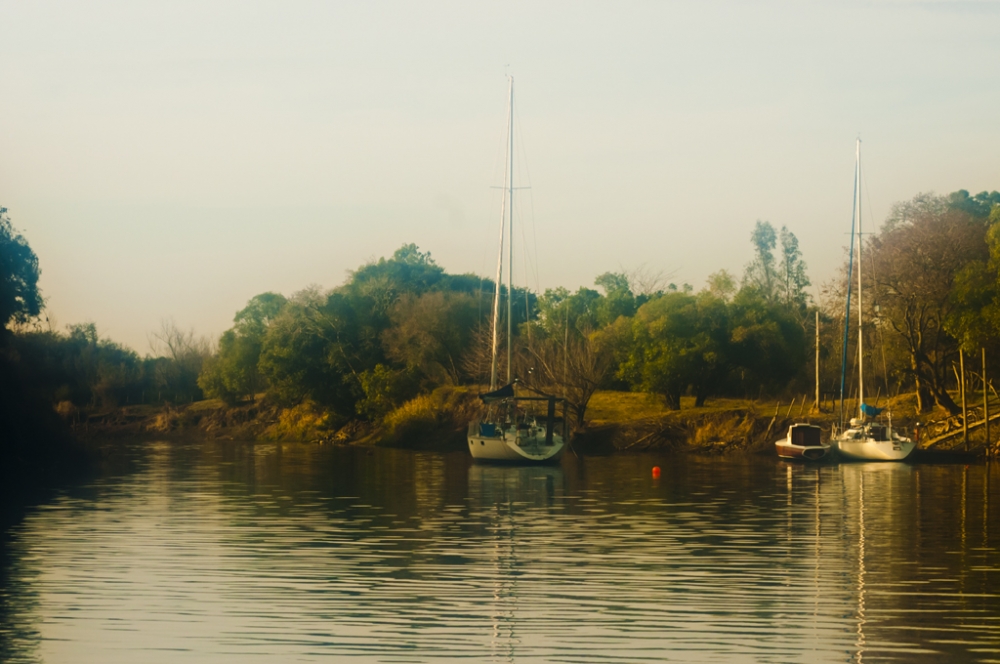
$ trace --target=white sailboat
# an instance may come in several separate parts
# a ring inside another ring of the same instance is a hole
[[[858,264],[857,300],[858,304],[858,417],[850,419],[848,428],[841,425],[839,432],[835,427],[833,440],[839,453],[846,458],[860,460],[897,461],[905,459],[915,448],[915,444],[911,439],[899,435],[892,427],[891,412],[886,412],[885,420],[868,420],[882,415],[883,410],[864,403],[863,347],[861,258],[862,246],[861,219],[861,188],[860,138],[856,146],[855,200],[854,217],[852,224],[852,236],[856,230],[857,242]],[[850,285],[851,269],[848,273],[848,287],[841,385],[841,419],[844,412],[844,376],[846,369],[847,338],[849,325],[851,292]],[[852,263],[854,245],[852,237]]]
[[[484,418],[470,422],[467,437],[470,454],[477,460],[522,463],[554,463],[560,459],[564,450],[566,433],[565,400],[533,390],[534,396],[516,396],[511,366],[512,340],[513,194],[513,77],[510,76],[507,131],[508,148],[501,218],[499,251],[492,316],[492,351],[490,392],[479,396],[487,405],[487,412]],[[507,325],[507,385],[498,387],[498,331],[503,270],[505,233],[508,242]],[[524,408],[530,402],[544,402],[547,406],[545,415],[533,415]],[[556,402],[563,402],[562,432],[556,432]]]

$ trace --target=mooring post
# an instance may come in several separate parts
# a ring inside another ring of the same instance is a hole
[[[815,341],[815,408],[817,412],[821,412],[820,377],[820,322],[818,308],[815,314],[815,326],[816,330]]]
[[[960,349],[960,386],[962,406],[962,419],[964,448],[967,452],[969,448],[968,435],[967,408],[966,393],[966,385],[964,365],[964,350]]]

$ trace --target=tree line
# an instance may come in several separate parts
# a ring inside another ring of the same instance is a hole
[[[67,408],[110,407],[134,403],[183,403],[211,396],[233,405],[264,399],[278,407],[309,403],[330,414],[334,425],[358,418],[377,422],[411,398],[444,385],[488,385],[491,367],[493,281],[471,274],[449,274],[419,247],[406,243],[391,256],[362,265],[331,291],[311,287],[289,296],[268,292],[252,297],[214,346],[168,322],[152,336],[156,352],[145,357],[98,335],[94,324],[74,325],[61,332],[32,326],[45,305],[37,288],[38,260],[5,214],[0,214],[0,322],[0,347],[6,362],[29,368],[18,374],[50,402]],[[499,291],[512,300],[511,377],[534,388],[567,396],[577,425],[583,425],[589,400],[597,389],[636,390],[656,395],[670,408],[680,408],[682,396],[693,396],[697,405],[719,396],[753,398],[811,391],[816,370],[812,346],[818,333],[821,349],[819,371],[824,392],[836,392],[840,380],[847,256],[840,274],[822,286],[819,302],[809,296],[810,279],[795,234],[759,220],[749,234],[754,256],[739,275],[720,269],[700,291],[643,275],[612,272],[597,276],[593,288]],[[895,206],[879,231],[865,237],[864,270],[866,353],[886,381],[883,394],[913,391],[922,412],[937,405],[954,412],[954,363],[960,350],[1000,350],[1000,193],[970,194],[963,190],[946,196],[921,195]],[[857,357],[854,336],[847,357]]]
[[[707,288],[696,294],[689,285],[642,283],[635,275],[608,272],[595,279],[596,288],[550,289],[541,294],[515,288],[512,294],[512,356],[510,376],[502,359],[499,373],[503,382],[515,379],[536,389],[567,396],[577,425],[583,424],[589,399],[597,389],[635,389],[660,395],[671,408],[679,408],[681,395],[692,393],[700,405],[711,396],[781,391],[800,375],[808,357],[804,322],[809,306],[805,268],[795,235],[783,227],[779,234],[768,222],[758,222],[752,237],[757,254],[738,288],[736,278],[724,271],[714,274]],[[206,394],[234,404],[262,396],[283,406],[311,401],[343,422],[356,417],[377,421],[409,399],[443,385],[487,385],[492,368],[492,280],[471,275],[451,275],[412,243],[353,272],[344,284],[325,293],[312,287],[287,298],[271,292],[256,296],[234,317],[234,326],[222,335],[217,353],[206,361],[198,382]],[[505,357],[507,323],[501,320],[499,349]]]

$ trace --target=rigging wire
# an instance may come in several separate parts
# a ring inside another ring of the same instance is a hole
[[[505,118],[503,123],[498,123],[502,128],[498,136],[497,147],[492,168],[487,181],[493,182],[497,181],[497,173],[500,173],[499,181],[503,182],[504,166],[504,157],[506,153],[507,124]],[[480,274],[490,274],[489,269],[492,262],[490,248],[495,229],[492,225],[487,224],[483,226],[490,230],[484,232],[484,236],[489,239],[481,243],[482,249],[481,253]],[[490,219],[499,207],[497,198],[491,194],[488,198],[487,209],[483,214],[484,218]],[[489,189],[495,189],[500,192],[500,200],[506,195],[502,186],[487,185]]]
[[[525,257],[534,256],[530,263],[534,273],[536,292],[540,292],[539,265],[538,254],[537,229],[534,212],[533,202],[532,185],[526,150],[522,131],[517,137],[521,158],[518,164],[519,172],[521,167],[523,167],[527,184],[526,188],[528,192],[528,201],[534,248],[533,254],[529,254],[525,245]],[[515,106],[515,116],[520,126],[521,121],[518,108]],[[524,271],[526,276],[525,285],[529,283],[527,276],[528,271],[526,266]],[[524,234],[522,223],[522,235]],[[524,243],[526,246],[526,239]]]
[[[887,397],[887,404],[890,392],[885,349],[884,335],[882,326],[879,322],[876,326],[879,336],[879,340],[883,369],[883,376]],[[877,284],[878,285],[874,252],[870,250],[868,253],[872,266],[872,290],[878,295]],[[873,208],[870,197],[870,190],[868,186],[866,175],[866,171],[862,171],[862,177],[864,180],[866,199],[867,198],[869,210],[869,218],[873,220],[875,219]],[[880,306],[877,300],[872,304],[875,306]],[[881,319],[880,312],[877,318]]]

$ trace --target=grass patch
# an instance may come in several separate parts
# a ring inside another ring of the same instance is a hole
[[[382,424],[383,431],[379,441],[379,445],[420,449],[464,449],[468,422],[480,413],[481,405],[475,393],[470,388],[447,386],[435,389],[432,393],[421,395],[407,402],[387,415]]]
[[[331,419],[329,414],[320,409],[310,400],[293,407],[281,410],[278,414],[278,420],[266,428],[263,438],[270,440],[316,440],[328,437],[331,432]]]

